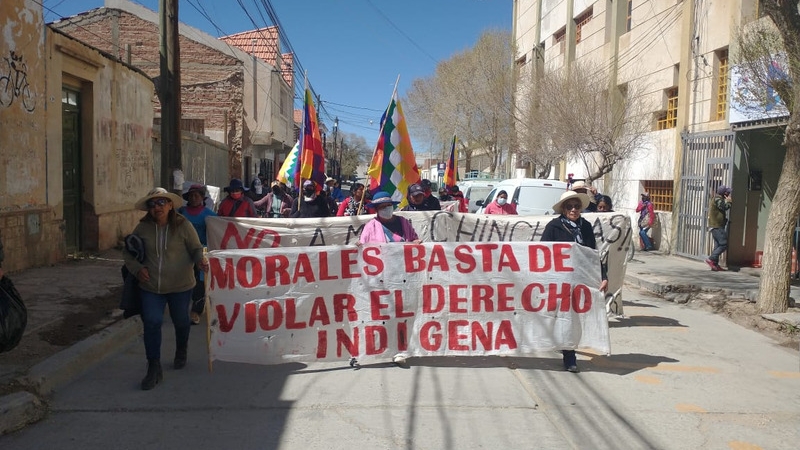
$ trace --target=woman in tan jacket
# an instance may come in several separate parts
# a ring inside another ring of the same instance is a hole
[[[131,254],[125,251],[125,264],[130,272],[136,276],[141,291],[142,309],[141,315],[144,326],[144,340],[148,366],[147,374],[140,385],[143,390],[152,389],[163,377],[161,365],[161,332],[165,307],[168,305],[176,336],[175,369],[181,369],[186,365],[188,340],[190,328],[189,310],[192,292],[195,283],[194,266],[207,273],[208,265],[204,258],[202,245],[192,224],[175,211],[182,203],[181,197],[162,188],[155,188],[136,203],[136,209],[148,212],[132,232],[142,240],[145,255],[142,263]]]

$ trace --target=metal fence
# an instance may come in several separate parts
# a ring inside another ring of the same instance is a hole
[[[689,134],[682,136],[683,154],[680,188],[678,231],[675,251],[679,255],[702,260],[711,250],[713,243],[707,231],[707,217],[709,204],[717,188],[721,185],[731,186],[733,175],[733,164],[735,133],[730,131]]]

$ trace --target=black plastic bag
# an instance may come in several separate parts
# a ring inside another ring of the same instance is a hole
[[[123,310],[123,316],[125,319],[141,314],[141,294],[138,282],[136,276],[130,273],[125,265],[122,265],[121,271],[124,282],[122,296],[119,308]]]
[[[16,347],[20,341],[24,333],[27,323],[27,310],[20,295],[9,278],[5,276],[0,280],[0,353],[9,351]]]

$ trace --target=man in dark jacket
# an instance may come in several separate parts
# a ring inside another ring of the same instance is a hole
[[[303,188],[300,196],[293,201],[290,217],[295,218],[326,217],[331,216],[331,212],[327,197],[322,193],[318,191],[315,183],[311,180],[306,180],[303,184]]]
[[[719,259],[722,253],[726,251],[728,246],[727,231],[726,227],[728,222],[727,214],[731,207],[732,200],[731,193],[731,188],[722,184],[716,191],[717,195],[713,198],[712,203],[709,208],[708,219],[708,223],[715,246],[708,258],[704,261],[710,266],[712,271],[719,271],[723,270],[719,265]]]
[[[424,198],[425,210],[441,210],[441,206],[440,202],[436,197],[432,195],[432,185],[431,181],[427,179],[422,179],[419,185],[423,188]]]
[[[419,211],[440,210],[440,207],[433,207],[431,202],[428,202],[425,196],[425,191],[421,185],[416,183],[409,186],[407,195],[408,205],[403,208],[402,211]],[[433,197],[428,197],[435,199],[438,206],[438,200]]]

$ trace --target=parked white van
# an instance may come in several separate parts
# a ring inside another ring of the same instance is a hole
[[[459,189],[463,194],[468,203],[468,213],[474,213],[479,209],[478,202],[484,199],[487,195],[501,180],[497,179],[469,179],[457,183]]]
[[[501,181],[491,191],[484,200],[478,201],[478,214],[483,213],[484,206],[492,202],[499,191],[506,191],[511,202],[517,206],[518,215],[544,215],[553,214],[552,205],[558,202],[562,193],[566,191],[568,183],[557,180],[522,178],[515,178]]]

